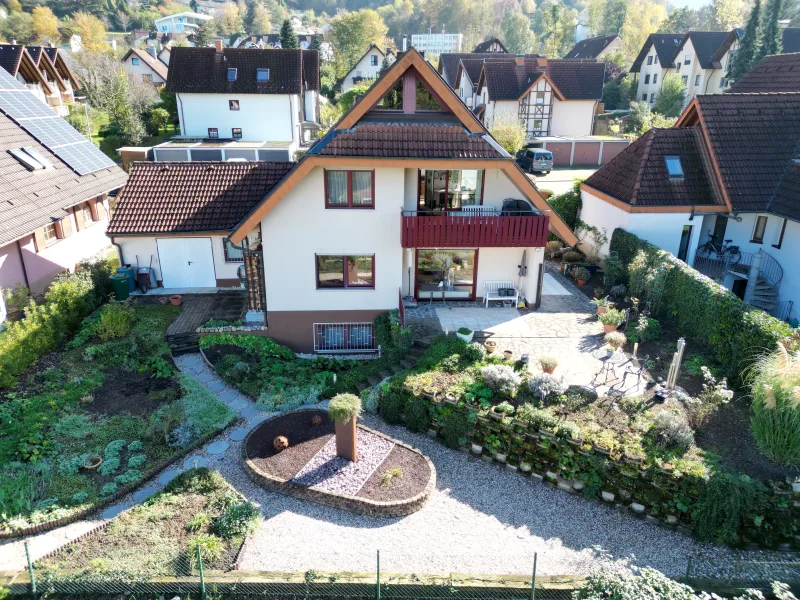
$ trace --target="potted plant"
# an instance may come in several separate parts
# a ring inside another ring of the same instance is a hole
[[[90,456],[86,459],[82,465],[84,469],[91,470],[95,470],[101,465],[103,461],[102,457],[98,455],[93,455],[95,456]]]
[[[544,354],[539,358],[539,362],[543,372],[550,374],[554,374],[553,373],[558,364],[557,358],[553,355],[549,354]]]
[[[468,328],[464,327],[458,329],[456,333],[457,337],[466,343],[470,343],[474,336],[474,332]]]
[[[624,315],[623,311],[609,308],[606,312],[598,316],[599,321],[603,324],[605,333],[614,332],[624,319]]]
[[[596,287],[594,290],[593,298],[597,300],[603,297],[605,291],[603,287]]]
[[[484,343],[485,348],[487,352],[487,354],[491,354],[495,351],[497,344],[497,342],[493,340],[486,340]]]
[[[591,300],[593,304],[595,304],[597,310],[596,313],[598,315],[606,313],[609,308],[613,308],[616,306],[614,302],[609,301],[608,296],[604,296],[606,297]]]
[[[513,356],[513,352],[514,351],[506,349],[508,350],[504,350],[503,353],[505,360],[511,360]]]
[[[175,295],[171,295],[169,298],[171,304],[175,306],[179,306],[180,305],[182,300],[182,296],[177,294]]]
[[[357,462],[357,452],[356,443],[357,427],[356,422],[362,411],[361,399],[353,394],[343,393],[336,396],[330,400],[328,408],[329,414],[335,425],[336,448],[337,456],[344,458],[353,462]]]
[[[506,401],[504,401],[497,405],[491,407],[489,413],[491,418],[498,421],[503,421],[504,418],[509,417],[516,411],[513,405]]]
[[[577,267],[573,273],[573,276],[577,282],[578,286],[583,286],[589,279],[591,275],[588,269],[584,267]]]
[[[626,343],[627,339],[624,333],[617,331],[611,331],[605,335],[604,340],[610,346],[609,356],[615,352],[621,348]]]

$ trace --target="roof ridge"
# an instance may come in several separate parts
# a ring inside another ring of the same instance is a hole
[[[641,184],[642,177],[644,173],[645,168],[655,136],[655,130],[651,128],[645,135],[649,136],[645,141],[645,146],[642,157],[635,179],[630,202],[632,206],[637,204],[638,194]]]

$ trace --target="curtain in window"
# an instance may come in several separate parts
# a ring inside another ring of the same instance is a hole
[[[353,199],[353,205],[373,205],[372,172],[361,172],[357,171],[352,173]]]
[[[347,205],[347,171],[327,171],[328,195],[328,203],[332,205]]]
[[[228,261],[243,261],[243,250],[237,248],[233,246],[230,241],[226,241],[226,257]]]

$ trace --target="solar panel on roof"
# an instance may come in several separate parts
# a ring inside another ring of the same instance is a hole
[[[81,176],[106,168],[117,165],[62,118],[54,113],[47,105],[33,95],[23,85],[4,70],[0,68],[0,111],[10,118]]]

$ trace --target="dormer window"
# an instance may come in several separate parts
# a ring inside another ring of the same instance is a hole
[[[269,82],[269,69],[265,68],[258,68],[256,75],[256,82]]]
[[[237,80],[237,73],[238,69],[236,68],[228,68],[227,73],[227,79],[230,83]]]
[[[672,180],[680,180],[684,179],[684,173],[680,158],[678,155],[665,155],[665,162],[669,178]]]

